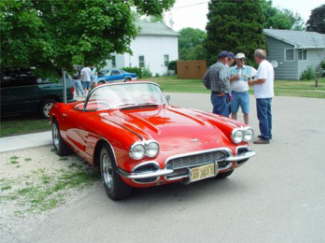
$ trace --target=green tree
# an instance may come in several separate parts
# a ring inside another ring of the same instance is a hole
[[[33,66],[44,72],[54,73],[63,69],[71,71],[74,64],[84,65],[89,64],[101,65],[109,57],[112,52],[122,53],[128,51],[130,42],[136,35],[138,30],[135,24],[133,9],[134,7],[139,14],[159,16],[165,10],[173,5],[174,0],[154,0],[148,1],[132,0],[128,1],[112,0],[18,0],[1,0],[0,5],[0,19],[1,53],[0,64],[2,68],[27,68]]]
[[[179,33],[179,55],[181,60],[194,60],[205,59],[206,57],[205,50],[203,47],[203,45],[206,39],[206,32],[199,29],[189,28],[183,28]]]
[[[208,23],[206,28],[207,30],[207,37],[206,46],[208,57],[208,61],[210,64],[216,61],[218,53],[223,50],[228,50],[234,52],[245,52],[248,57],[252,60],[254,51],[257,48],[261,48],[265,47],[265,39],[262,32],[264,19],[260,2],[253,0],[244,0],[246,1],[239,0],[235,1],[221,0],[212,0],[209,4]]]
[[[304,28],[304,22],[300,15],[291,11],[292,10],[286,9],[279,9],[273,6],[272,5],[272,1],[270,0],[262,0],[261,3],[263,13],[265,17],[264,28],[284,29],[303,30]]]
[[[307,22],[307,31],[313,31],[325,34],[325,4],[322,5],[312,10],[312,13],[308,21]]]

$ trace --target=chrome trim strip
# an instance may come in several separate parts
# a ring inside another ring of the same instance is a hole
[[[227,161],[238,161],[248,159],[256,155],[256,152],[252,151],[247,151],[249,152],[242,153],[241,155],[231,156],[225,159]]]

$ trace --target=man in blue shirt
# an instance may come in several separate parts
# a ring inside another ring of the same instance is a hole
[[[230,111],[230,93],[229,66],[229,59],[231,58],[231,54],[227,51],[223,51],[218,54],[218,60],[216,63],[209,67],[203,78],[203,82],[206,88],[211,90],[211,102],[213,106],[213,113],[224,116],[229,117]]]
[[[255,76],[257,71],[252,67],[245,64],[245,58],[246,58],[244,53],[238,53],[235,57],[236,65],[230,69],[231,92],[232,96],[231,107],[232,118],[237,120],[237,114],[240,106],[244,116],[244,121],[247,125],[249,122],[249,88],[248,81]]]

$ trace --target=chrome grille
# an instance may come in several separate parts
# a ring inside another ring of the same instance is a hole
[[[214,151],[210,152],[207,152],[199,154],[191,155],[172,159],[168,161],[167,166],[168,169],[174,169],[187,168],[199,166],[211,163],[213,163],[217,161],[225,159],[227,156],[227,152],[223,151]]]

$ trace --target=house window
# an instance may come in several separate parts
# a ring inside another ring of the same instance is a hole
[[[293,61],[294,59],[294,49],[285,49],[285,60],[288,61]]]
[[[307,60],[307,50],[305,49],[299,49],[298,52],[298,59],[301,60]]]
[[[116,56],[112,56],[111,59],[113,69],[114,68],[116,67]]]
[[[169,63],[169,55],[167,54],[165,55],[164,56],[164,65],[167,67]]]
[[[145,66],[145,58],[142,54],[140,57],[139,55],[139,66],[140,68],[144,68]]]

